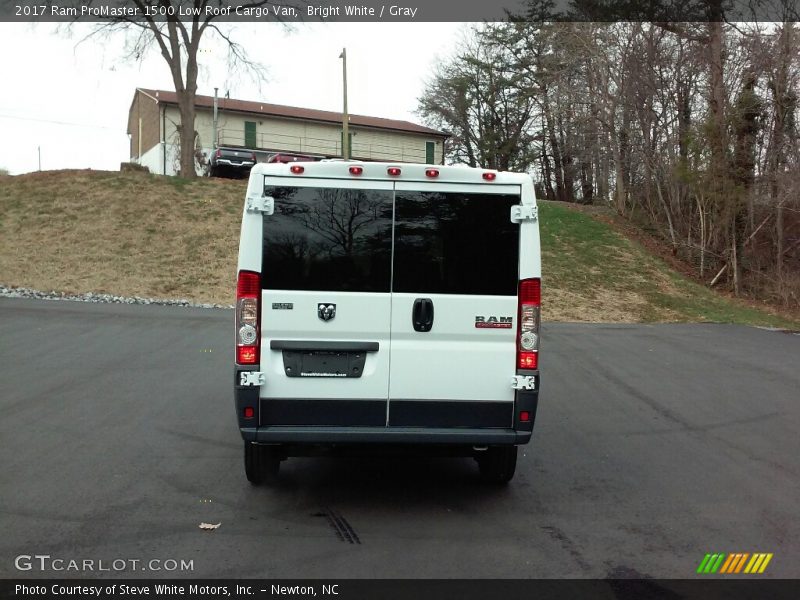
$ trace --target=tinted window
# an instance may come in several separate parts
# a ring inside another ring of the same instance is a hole
[[[342,189],[279,187],[265,187],[265,195],[275,198],[275,214],[264,217],[263,270],[262,284],[265,289],[318,290],[331,291],[390,292],[392,191]]]
[[[396,206],[395,252],[393,292],[498,295],[516,295],[518,276],[518,246],[519,226],[510,222],[510,207],[520,202],[519,196],[465,193],[412,192],[398,191],[395,198]]]

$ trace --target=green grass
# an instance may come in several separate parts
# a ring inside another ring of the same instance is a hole
[[[0,178],[0,284],[70,292],[104,291],[128,296],[177,297],[228,304],[233,301],[239,229],[246,181],[200,179],[196,181],[147,174],[91,171],[54,171]],[[752,308],[691,281],[605,223],[560,203],[540,203],[543,286],[543,319],[553,321],[632,322],[704,321],[749,324],[800,329],[800,322]]]
[[[607,320],[604,315],[616,320],[643,322],[678,321],[736,323],[797,329],[800,325],[797,321],[754,308],[709,289],[675,272],[661,259],[648,253],[642,246],[618,233],[612,227],[585,214],[556,203],[543,203],[539,206],[542,250],[543,294],[546,303],[549,289],[557,301],[562,297],[574,306],[557,306],[552,309],[558,317],[570,320]],[[583,312],[589,319],[580,318]]]

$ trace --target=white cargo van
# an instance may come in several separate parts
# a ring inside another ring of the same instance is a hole
[[[335,161],[256,165],[251,172],[244,208],[239,248],[236,314],[235,404],[244,446],[245,472],[254,485],[276,476],[282,459],[315,451],[376,445],[395,447],[425,446],[425,451],[476,457],[484,479],[507,483],[514,474],[518,446],[531,440],[540,383],[538,366],[541,266],[537,208],[529,175],[459,167]]]

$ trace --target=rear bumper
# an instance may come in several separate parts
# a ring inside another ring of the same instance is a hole
[[[223,166],[235,168],[250,169],[256,164],[252,161],[237,161],[220,158],[214,161],[211,166],[214,167],[221,167]]]
[[[267,427],[240,428],[243,438],[247,441],[269,444],[361,444],[366,443],[393,444],[502,445],[516,445],[529,443],[532,431],[519,431],[512,429],[476,429],[389,427],[315,427],[293,426],[265,426]]]
[[[520,445],[530,442],[538,406],[539,374],[533,371],[525,373],[536,377],[536,390],[516,390],[514,402],[414,400],[391,400],[305,399],[261,399],[258,386],[237,386],[239,370],[252,370],[237,367],[235,374],[234,397],[241,435],[247,441],[268,444],[307,445],[322,444],[422,444],[459,446]],[[246,410],[254,415],[250,419],[243,418]]]

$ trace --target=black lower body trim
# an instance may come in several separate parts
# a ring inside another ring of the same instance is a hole
[[[260,399],[260,426],[352,426],[356,427],[385,426],[386,418],[386,400],[313,399]]]
[[[389,425],[393,427],[406,427],[501,428],[507,428],[513,425],[513,402],[508,402],[416,400],[391,400],[389,404]]]
[[[297,427],[277,426],[242,430],[243,437],[248,440],[268,444],[353,444],[372,443],[395,444],[448,444],[471,445],[516,445],[529,443],[532,432],[521,432],[508,428],[504,429],[440,428],[390,427]]]

